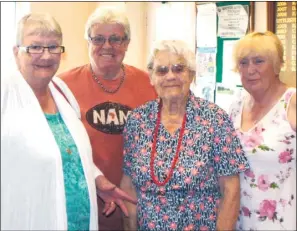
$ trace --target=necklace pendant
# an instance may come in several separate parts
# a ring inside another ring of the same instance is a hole
[[[72,151],[68,148],[67,147],[66,151],[69,155],[72,154]]]

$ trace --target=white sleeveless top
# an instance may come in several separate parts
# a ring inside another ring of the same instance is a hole
[[[246,132],[241,131],[241,122],[244,98],[244,93],[232,104],[229,113],[241,142],[251,167],[251,169],[240,175],[241,185],[241,198],[240,213],[237,224],[237,230],[296,230],[296,133],[291,127],[287,118],[287,109],[292,95],[296,92],[296,88],[288,88],[281,98],[267,114],[254,126]]]

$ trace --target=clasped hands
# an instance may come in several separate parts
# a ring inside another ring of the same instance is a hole
[[[104,206],[103,213],[107,216],[111,214],[116,208],[116,206],[119,206],[127,218],[129,216],[127,207],[125,205],[123,201],[124,200],[134,204],[137,204],[137,199],[130,196],[123,191],[115,185],[113,184],[107,179],[102,174],[95,179],[97,190],[97,195],[103,200],[105,204]]]

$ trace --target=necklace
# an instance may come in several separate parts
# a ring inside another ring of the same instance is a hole
[[[123,64],[121,67],[123,71],[123,76],[122,74],[120,82],[119,84],[115,89],[111,90],[112,89],[107,89],[100,81],[99,79],[95,74],[92,69],[91,65],[90,64],[90,69],[92,76],[98,84],[103,90],[103,91],[107,93],[112,94],[116,93],[120,88],[125,78],[125,69]]]
[[[158,111],[156,125],[154,133],[152,149],[151,154],[150,165],[150,169],[151,177],[154,183],[159,186],[163,186],[171,179],[173,172],[178,160],[180,148],[184,132],[186,123],[186,112],[183,118],[182,125],[182,126],[179,133],[178,141],[175,155],[169,172],[167,176],[163,182],[159,181],[156,176],[154,172],[154,161],[157,154],[156,149],[157,138],[160,124],[161,120],[161,116],[162,102],[160,102]]]

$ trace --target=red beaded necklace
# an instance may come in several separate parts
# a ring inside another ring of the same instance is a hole
[[[163,186],[171,179],[173,172],[178,160],[180,148],[184,132],[186,123],[186,112],[183,118],[182,125],[182,126],[179,133],[178,142],[175,156],[172,163],[169,173],[163,182],[159,181],[156,176],[154,172],[154,161],[157,154],[156,150],[156,146],[159,128],[161,120],[161,116],[162,102],[160,102],[159,107],[159,112],[158,110],[156,125],[154,133],[152,149],[151,154],[150,165],[150,169],[151,177],[154,183],[159,186]]]

